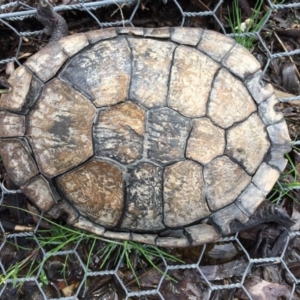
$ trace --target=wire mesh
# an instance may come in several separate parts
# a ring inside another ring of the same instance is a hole
[[[32,232],[23,232],[11,234],[5,233],[1,223],[2,239],[0,247],[0,251],[4,251],[5,247],[19,238],[30,237],[39,249],[42,263],[38,267],[34,276],[27,276],[4,280],[9,268],[0,259],[0,266],[2,277],[0,284],[0,299],[6,299],[5,292],[7,287],[21,283],[28,282],[30,287],[34,286],[38,297],[34,298],[33,294],[26,299],[50,299],[44,290],[41,278],[43,271],[43,265],[50,256],[73,257],[81,268],[81,281],[71,296],[62,297],[58,291],[56,299],[85,299],[86,278],[106,276],[113,276],[123,291],[124,299],[144,299],[148,296],[155,296],[155,299],[172,299],[162,293],[161,288],[168,275],[177,270],[193,270],[201,280],[205,288],[202,295],[197,294],[193,299],[210,299],[216,290],[232,290],[241,289],[245,299],[253,299],[245,284],[247,278],[255,266],[265,264],[281,265],[282,269],[289,275],[291,288],[289,299],[300,299],[295,291],[300,282],[291,271],[286,262],[286,251],[292,240],[300,236],[300,232],[287,232],[279,257],[257,258],[252,259],[241,241],[239,233],[232,237],[222,239],[221,243],[235,243],[244,254],[246,258],[242,263],[244,269],[238,281],[227,285],[225,279],[221,285],[212,277],[211,271],[202,260],[207,247],[206,244],[202,249],[197,261],[187,264],[171,264],[161,255],[163,270],[156,286],[152,289],[130,290],[123,281],[119,270],[124,261],[124,254],[121,255],[113,268],[95,272],[90,270],[87,262],[82,260],[79,249],[82,239],[77,240],[73,249],[53,253],[43,248],[36,236],[42,218],[39,219],[35,228]],[[78,1],[74,4],[54,6],[54,10],[60,12],[76,10],[85,11],[97,23],[100,28],[115,26],[133,26],[135,18],[143,2],[132,0],[106,0],[104,1]],[[0,60],[0,65],[13,61],[20,65],[19,56],[24,37],[39,36],[43,30],[19,32],[17,22],[25,22],[36,15],[36,9],[21,1],[6,3],[0,2],[0,21],[4,27],[12,31],[18,38],[18,45],[14,56]],[[266,72],[272,61],[279,57],[300,55],[300,49],[289,51],[273,53],[268,47],[261,36],[261,32],[265,27],[270,17],[275,10],[294,9],[300,9],[300,3],[276,4],[269,0],[267,0],[268,10],[267,16],[259,29],[255,32],[239,34],[243,36],[253,36],[260,44],[267,56],[264,72]],[[216,1],[213,11],[185,11],[180,1],[174,0],[164,0],[164,4],[172,2],[179,12],[181,17],[176,22],[178,26],[187,26],[190,19],[195,17],[208,18],[213,18],[225,35],[226,31],[218,15],[218,10],[223,1]],[[99,19],[95,12],[105,7],[111,6],[120,12],[125,5],[132,11],[126,19],[121,12],[119,20],[108,21]],[[18,190],[8,190],[2,181],[1,186],[1,204],[5,196],[22,192]],[[287,101],[300,100],[300,96],[282,98],[281,101]],[[232,37],[238,34],[227,34]],[[294,141],[295,146],[300,142]],[[94,299],[107,299],[103,297]]]

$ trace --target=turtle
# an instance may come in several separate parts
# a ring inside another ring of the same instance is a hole
[[[274,221],[289,228],[293,223],[284,209],[264,201],[287,164],[284,154],[290,151],[291,143],[286,122],[275,106],[278,101],[271,85],[263,82],[260,64],[251,53],[230,37],[207,29],[178,27],[150,28],[123,27],[102,29],[67,36],[48,44],[15,70],[9,79],[11,92],[0,97],[0,153],[8,176],[40,211],[55,220],[65,214],[68,224],[106,238],[128,240],[165,247],[188,247],[216,241],[222,237],[266,221]]]

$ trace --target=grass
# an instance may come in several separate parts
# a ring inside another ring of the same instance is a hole
[[[297,166],[294,164],[293,160],[289,154],[286,154],[285,156],[288,162],[288,165],[285,171],[281,174],[280,178],[277,182],[273,189],[273,192],[269,195],[268,200],[269,200],[276,203],[280,201],[283,197],[287,197],[293,200],[293,201],[297,201],[293,195],[293,191],[298,190],[300,189],[299,174],[297,170]],[[299,149],[296,150],[299,151]]]
[[[256,39],[255,35],[247,36],[246,33],[255,33],[261,30],[266,20],[271,12],[270,9],[267,13],[262,13],[264,0],[260,0],[256,1],[255,8],[254,6],[253,12],[250,18],[244,21],[242,19],[242,14],[241,10],[239,6],[238,0],[232,0],[232,9],[228,8],[228,17],[226,18],[233,34],[235,34],[234,39],[240,44],[246,48],[250,51],[252,51],[255,45],[255,41]]]
[[[157,266],[156,259],[163,259],[170,261],[180,263],[184,263],[183,261],[168,253],[154,246],[142,244],[130,241],[115,241],[104,239],[96,235],[84,232],[78,229],[60,225],[50,220],[42,218],[51,224],[52,228],[45,230],[38,230],[33,237],[26,237],[35,241],[37,245],[34,249],[30,249],[28,256],[21,261],[14,264],[7,268],[6,274],[0,274],[0,285],[1,285],[12,279],[13,287],[21,287],[24,278],[34,277],[38,277],[41,285],[48,285],[49,281],[45,267],[46,262],[60,251],[71,250],[75,248],[77,249],[79,244],[82,244],[87,253],[86,259],[84,267],[78,262],[78,266],[84,268],[84,274],[83,278],[86,285],[86,280],[91,267],[92,258],[96,256],[101,258],[102,261],[98,269],[92,269],[95,271],[107,270],[107,265],[116,267],[121,258],[126,266],[131,272],[139,286],[138,274],[136,272],[136,267],[132,262],[132,252],[138,257],[138,260],[143,260],[151,268],[153,268],[162,274],[165,272]],[[61,272],[66,281],[66,267],[70,258],[67,254]],[[99,242],[103,243],[103,248],[96,247]],[[40,248],[45,249],[46,255],[42,254]],[[171,276],[166,275],[167,279],[174,280]],[[20,277],[23,278],[21,282],[17,279]]]

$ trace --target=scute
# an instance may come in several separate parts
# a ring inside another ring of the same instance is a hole
[[[122,213],[124,202],[124,185],[122,172],[118,167],[106,162],[98,160],[93,160],[83,165],[56,178],[56,181],[60,188],[64,193],[69,201],[75,206],[82,215],[87,216],[92,220],[101,225],[111,227],[116,226],[120,219]]]
[[[186,143],[188,137],[192,126],[191,124],[191,120],[168,108],[164,108],[162,109],[149,111],[147,124],[148,138],[146,142],[147,152],[147,157],[153,160],[164,164],[174,162],[184,158]]]
[[[55,219],[65,212],[69,224],[105,237],[142,242],[165,247],[184,247],[217,241],[222,235],[231,233],[255,214],[286,165],[284,154],[290,150],[290,141],[286,124],[281,113],[275,112],[274,106],[277,102],[272,86],[261,84],[261,73],[259,64],[251,54],[229,37],[200,28],[131,28],[126,27],[98,30],[66,37],[45,47],[14,72],[9,81],[13,91],[0,97],[0,153],[8,175],[37,207]]]
[[[95,112],[94,106],[81,94],[76,91],[65,83],[56,78],[45,85],[44,90],[36,105],[30,112],[28,118],[28,133],[30,142],[35,152],[37,162],[41,171],[48,176],[55,176],[73,167],[89,158],[93,153],[91,130]]]
[[[121,227],[133,230],[143,231],[152,230],[159,230],[164,228],[162,212],[163,208],[162,181],[163,168],[147,162],[142,162],[128,169],[127,182],[127,199],[124,217]]]
[[[164,177],[164,222],[169,227],[174,227],[183,226],[209,216],[210,212],[205,200],[204,182],[202,172],[203,167],[192,161],[186,160],[170,165],[165,168]]]
[[[101,110],[95,123],[93,133],[95,144],[95,155],[102,156],[114,159],[122,163],[128,164],[142,158],[144,148],[143,145],[145,130],[145,120],[146,114],[144,110],[130,101],[125,101],[127,102],[119,104],[108,109]]]
[[[116,104],[122,102],[127,98],[131,71],[130,52],[127,41],[123,38],[117,38],[117,39],[106,41],[101,41],[89,49],[73,57],[61,73],[60,78],[76,88],[83,93],[90,99],[92,99],[96,107],[103,107]]]
[[[203,117],[206,113],[206,107],[214,76],[219,66],[219,65],[207,56],[196,50],[196,49],[185,46],[180,46],[175,49],[174,62],[171,71],[169,94],[167,102],[168,106],[185,116],[190,117]]]

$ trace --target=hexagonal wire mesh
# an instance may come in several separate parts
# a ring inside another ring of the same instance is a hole
[[[254,266],[269,265],[280,265],[288,278],[291,287],[286,295],[280,295],[290,299],[300,299],[295,290],[300,281],[295,276],[286,262],[286,250],[296,237],[300,235],[300,232],[288,232],[281,247],[280,255],[275,257],[261,258],[252,258],[242,243],[240,235],[222,239],[222,243],[234,244],[240,251],[244,253],[243,258],[230,267],[230,262],[227,266],[226,276],[221,275],[222,270],[215,266],[206,265],[203,259],[205,252],[211,249],[212,245],[201,247],[197,260],[183,264],[175,264],[168,261],[165,256],[161,255],[162,272],[156,281],[156,287],[151,289],[131,289],[123,282],[120,270],[125,258],[124,252],[119,256],[116,263],[113,267],[95,272],[89,270],[89,260],[83,261],[80,248],[82,237],[75,241],[72,249],[54,252],[45,248],[37,237],[37,233],[43,220],[41,216],[37,221],[34,231],[28,232],[23,232],[11,234],[5,232],[1,222],[2,239],[0,249],[5,254],[0,261],[1,275],[1,283],[0,299],[15,299],[12,295],[6,296],[7,288],[18,283],[27,283],[26,288],[31,294],[24,299],[48,299],[53,298],[53,294],[47,292],[44,288],[43,267],[50,256],[61,257],[65,256],[80,266],[82,270],[77,270],[81,279],[70,296],[61,297],[61,294],[57,291],[57,299],[85,299],[86,279],[94,277],[114,276],[116,283],[122,291],[122,295],[127,299],[137,298],[144,299],[148,296],[152,296],[156,299],[175,299],[173,295],[169,297],[162,285],[168,280],[170,285],[169,275],[182,279],[176,272],[181,270],[184,277],[198,277],[202,290],[186,285],[186,289],[191,289],[195,299],[209,299],[213,296],[217,297],[215,292],[221,290],[231,290],[240,289],[243,296],[238,296],[242,299],[252,299],[251,293],[245,285],[246,278],[252,271]],[[146,4],[131,0],[106,0],[104,1],[79,1],[75,4],[55,6],[54,11],[76,10],[85,11],[101,28],[115,26],[132,26],[138,10]],[[14,32],[19,40],[15,56],[0,60],[0,65],[13,61],[20,65],[18,58],[24,38],[41,34],[42,31],[27,32],[19,32],[16,25],[18,21],[24,21],[35,16],[36,9],[21,1],[0,4],[0,21],[3,26]],[[30,255],[40,255],[41,264],[37,265],[32,275],[24,274],[17,277],[12,275],[15,270],[6,265],[4,257],[10,254],[18,255],[12,245],[20,243],[18,239],[29,237],[39,251]],[[268,10],[266,15],[255,32],[229,35],[233,36],[254,37],[260,44],[267,56],[264,71],[265,73],[273,60],[279,57],[292,57],[300,54],[300,49],[276,53],[272,53],[261,36],[261,32],[267,24],[271,15],[275,10],[294,9],[300,9],[300,3],[282,4],[275,4],[269,0],[267,0]],[[178,26],[184,26],[191,17],[212,18],[222,31],[226,34],[226,30],[219,18],[218,10],[223,1],[221,0],[216,3],[213,11],[185,11],[182,4],[175,0],[169,0],[178,10],[181,17],[176,22]],[[112,5],[120,14],[120,19],[109,22],[102,21],[96,16],[95,11]],[[21,192],[17,190],[9,190],[1,183],[1,203],[6,196]],[[129,18],[125,18],[121,11],[125,4],[130,10]],[[280,101],[300,100],[299,97],[286,97]],[[238,275],[239,279],[227,281],[223,278],[232,278]],[[182,297],[177,299],[187,299],[189,294],[187,293]],[[93,299],[107,299],[103,296]],[[164,6],[168,1],[164,0]],[[300,142],[294,142],[295,146]],[[234,272],[238,269],[242,269],[238,272]]]

